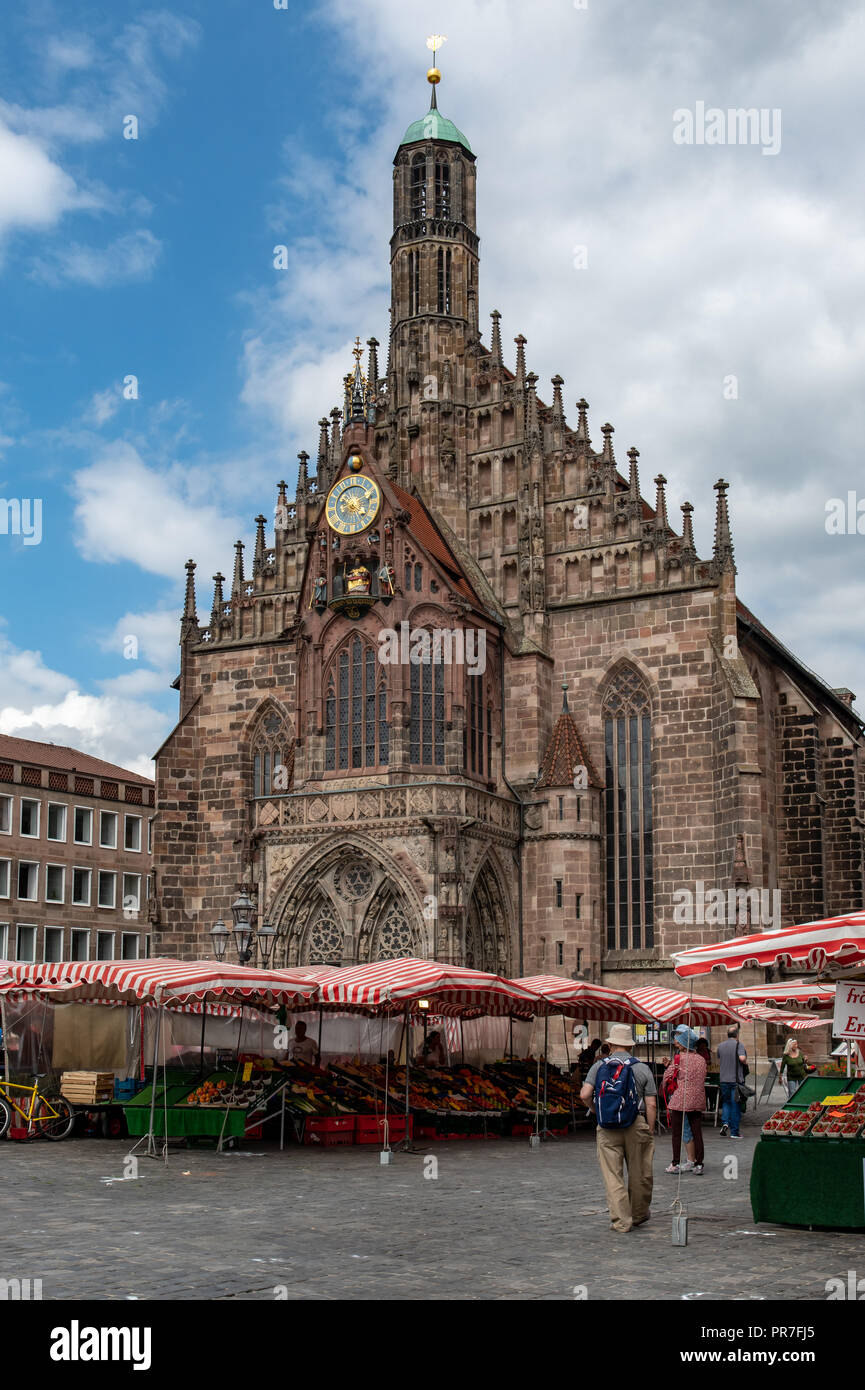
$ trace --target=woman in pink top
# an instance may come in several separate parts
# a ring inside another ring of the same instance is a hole
[[[694,1174],[701,1175],[704,1171],[704,1148],[702,1130],[702,1116],[706,1106],[705,1085],[707,1066],[705,1059],[695,1051],[697,1035],[685,1025],[680,1025],[675,1031],[674,1040],[678,1053],[666,1070],[662,1082],[662,1088],[675,1081],[675,1089],[668,1102],[672,1131],[672,1162],[665,1171],[669,1173],[679,1173],[683,1123],[683,1119],[686,1114],[692,1130],[694,1142]]]

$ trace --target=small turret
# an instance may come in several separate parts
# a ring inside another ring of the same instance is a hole
[[[714,561],[717,572],[721,574],[727,571],[736,572],[728,511],[727,492],[729,485],[724,479],[719,479],[714,488],[717,494],[714,545]]]
[[[500,325],[501,315],[499,311],[493,310],[490,315],[493,322],[490,353],[492,366],[500,368],[503,366],[502,346]]]

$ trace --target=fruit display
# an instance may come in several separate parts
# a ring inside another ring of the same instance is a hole
[[[283,1064],[282,1072],[288,1072],[291,1079],[285,1090],[286,1107],[301,1115],[324,1117],[349,1114],[374,1114],[378,1108],[373,1098],[333,1070],[324,1071],[319,1068],[292,1061]]]
[[[805,1110],[795,1109],[795,1094],[789,1107],[775,1111],[762,1127],[762,1134],[780,1137],[824,1139],[829,1138],[856,1138],[863,1134],[865,1126],[865,1088],[860,1088],[846,1104],[826,1105],[824,1101],[812,1101]]]
[[[510,1061],[491,1064],[485,1070],[505,1093],[512,1108],[534,1112],[538,1099],[538,1072],[537,1063],[522,1063]],[[546,1087],[547,1105],[545,1110],[543,1102],[544,1088],[543,1062],[540,1071],[540,1103],[537,1108],[543,1113],[570,1117],[576,1100],[570,1080],[553,1067],[547,1068]]]
[[[267,1082],[263,1079],[244,1082],[231,1080],[225,1077],[210,1078],[199,1085],[180,1102],[181,1105],[194,1107],[209,1106],[244,1109],[260,1108],[263,1104],[269,1087]]]

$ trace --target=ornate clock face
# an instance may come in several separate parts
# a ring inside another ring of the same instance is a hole
[[[372,524],[378,514],[381,503],[381,494],[378,485],[369,477],[359,472],[342,478],[331,489],[326,502],[326,518],[330,527],[340,535],[351,536],[360,533]]]

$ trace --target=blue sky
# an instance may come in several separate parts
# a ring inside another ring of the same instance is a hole
[[[273,0],[182,0],[168,8],[38,1],[4,16],[0,77],[0,498],[42,498],[42,544],[0,534],[0,731],[71,743],[143,771],[174,720],[178,612],[186,557],[199,560],[199,610],[208,611],[216,566],[230,575],[234,539],[251,540],[256,513],[272,514],[277,479],[295,480],[297,449],[316,453],[318,418],[337,402],[353,336],[386,338],[392,157],[403,129],[427,109],[425,34],[446,32],[440,106],[466,132],[478,157],[482,319],[501,309],[506,352],[519,331],[543,386],[559,370],[571,419],[578,396],[590,399],[593,440],[611,419],[619,461],[633,442],[640,448],[644,494],[659,469],[667,476],[671,518],[686,497],[694,502],[698,549],[710,548],[714,479],[728,476],[741,596],[812,668],[865,697],[863,536],[826,536],[825,500],[865,486],[861,462],[865,303],[861,87],[865,26],[858,5],[825,0],[806,6],[674,0],[659,13],[631,3],[462,0],[433,7],[393,0],[273,7]],[[701,102],[782,110],[784,142],[776,157],[755,148],[683,148],[672,142],[673,110]],[[274,244],[290,247],[289,270],[273,270]],[[126,375],[138,377],[139,400],[122,399]],[[123,119],[138,117],[139,139],[123,139]],[[138,638],[138,659],[123,658],[124,636]],[[735,402],[721,391],[730,373],[739,381]],[[575,269],[575,246],[588,247],[588,267]]]

